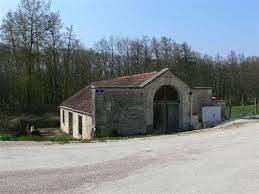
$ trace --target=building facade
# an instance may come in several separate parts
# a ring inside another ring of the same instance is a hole
[[[61,127],[63,131],[72,135],[76,138],[91,138],[94,130],[96,134],[101,136],[118,135],[128,135],[152,133],[173,133],[202,127],[202,106],[214,106],[216,102],[212,101],[212,88],[202,87],[190,87],[168,69],[164,69],[158,72],[152,72],[117,78],[117,79],[94,82],[84,88],[76,94],[62,103],[60,109]]]

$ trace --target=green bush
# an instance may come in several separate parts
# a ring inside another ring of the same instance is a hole
[[[45,141],[49,139],[39,136],[34,136],[26,135],[28,136],[23,135],[19,136],[9,135],[7,135],[3,134],[5,135],[0,135],[0,141]]]
[[[37,126],[39,128],[58,128],[60,125],[59,116],[52,114],[48,113],[50,114],[40,115],[32,115],[12,116],[4,116],[0,117],[0,130],[3,129],[8,130],[10,134],[21,135],[27,135],[28,133],[27,128],[28,124]]]
[[[0,135],[0,141],[11,141],[11,136],[9,135]]]
[[[20,119],[22,123],[31,124],[31,125],[35,125],[40,128],[55,128],[60,126],[59,116],[49,115],[42,115],[38,116],[34,115],[25,115],[27,116],[22,116]]]

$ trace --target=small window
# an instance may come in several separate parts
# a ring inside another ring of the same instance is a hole
[[[65,123],[65,112],[66,111],[62,110],[62,121],[64,125]]]
[[[82,116],[79,115],[78,118],[78,126],[79,134],[82,135]]]

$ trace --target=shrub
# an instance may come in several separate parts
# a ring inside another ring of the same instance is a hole
[[[57,115],[53,114],[47,114],[43,115],[39,115],[41,116],[33,115],[29,115],[15,116],[1,117],[0,120],[0,129],[4,129],[9,131],[9,133],[17,135],[25,135],[29,134],[28,131],[27,126],[30,125],[34,125],[38,127],[39,128],[58,128],[60,125],[59,117]]]
[[[121,136],[117,130],[112,130],[111,136],[113,137],[117,137]]]
[[[9,135],[0,135],[0,141],[11,141],[11,136]]]

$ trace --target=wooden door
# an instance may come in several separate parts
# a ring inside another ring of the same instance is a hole
[[[177,104],[167,104],[167,126],[168,132],[177,132],[177,131],[179,127],[179,105]]]
[[[160,132],[162,128],[163,130],[164,128],[164,122],[165,124],[164,119],[165,119],[164,114],[165,112],[164,111],[163,104],[158,104],[158,103],[154,105],[154,124],[155,122],[154,128],[159,130]]]

